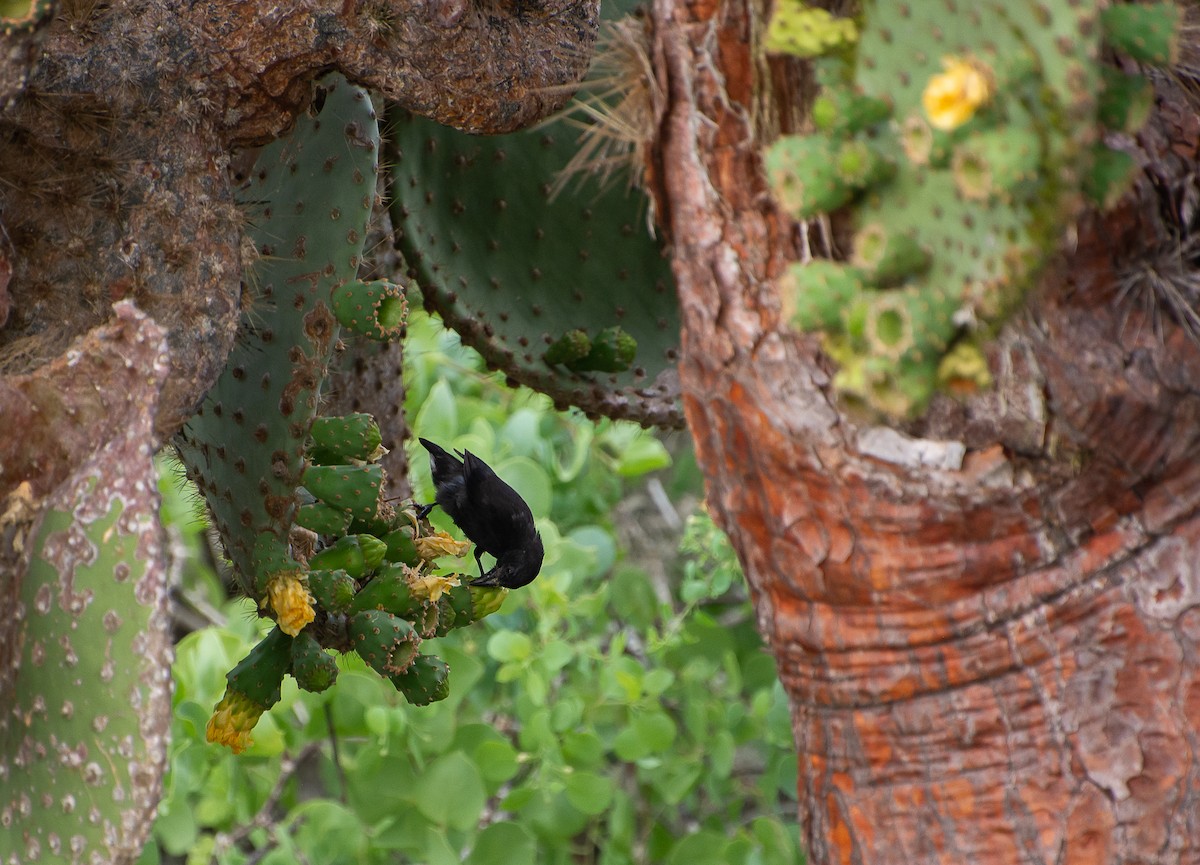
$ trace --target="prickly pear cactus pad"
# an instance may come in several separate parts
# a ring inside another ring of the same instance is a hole
[[[1173,4],[1110,8],[1103,16],[1096,2],[865,2],[856,40],[850,27],[816,64],[823,91],[812,112],[815,134],[781,138],[764,153],[767,172],[779,203],[799,220],[849,205],[856,230],[849,263],[794,264],[779,286],[792,326],[824,332],[827,352],[841,365],[834,383],[842,393],[894,418],[919,413],[941,383],[962,378],[946,368],[947,357],[955,368],[1010,316],[1071,223],[1087,204],[1109,206],[1130,186],[1135,168],[1128,156],[1105,146],[1106,134],[1131,131],[1145,114],[1149,88],[1140,77],[1101,66],[1101,43],[1151,45],[1138,59],[1169,57],[1179,14]]]
[[[556,174],[578,150],[579,129],[561,120],[533,130],[488,138],[472,137],[400,112],[392,120],[389,143],[394,155],[391,211],[400,249],[416,277],[426,303],[493,367],[504,371],[510,379],[550,395],[561,409],[572,404],[590,413],[666,426],[679,426],[683,420],[670,373],[675,364],[679,335],[677,301],[662,246],[648,234],[644,195],[616,184],[602,190],[594,182],[551,196]],[[547,350],[572,331],[590,340],[580,355]],[[594,362],[580,360],[598,339],[603,346]],[[566,355],[579,363],[557,362]]]
[[[242,332],[223,375],[178,439],[181,458],[209,505],[215,525],[245,593],[255,599],[263,597],[270,574],[298,567],[290,558],[288,537],[299,502],[296,494],[304,467],[304,447],[317,411],[320,391],[340,330],[332,295],[342,296],[355,284],[374,198],[379,144],[378,127],[368,93],[336,77],[321,83],[320,114],[299,117],[292,134],[264,148],[240,197],[250,221],[248,233],[260,256],[249,279]],[[373,296],[361,306],[371,308],[378,298]]]
[[[132,403],[140,406],[119,439],[102,448],[53,495],[37,531],[22,541],[30,550],[29,568],[23,576],[0,573],[0,585],[7,603],[0,633],[0,863],[136,862],[156,813],[165,767],[171,708],[169,619],[166,603],[166,551],[158,516],[159,502],[152,456],[145,443],[152,440],[155,396],[151,390]],[[165,345],[158,372],[166,377]]]

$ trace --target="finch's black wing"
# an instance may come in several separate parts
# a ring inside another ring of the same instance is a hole
[[[473,532],[460,523],[465,533],[487,552],[499,558],[506,550],[527,544],[536,533],[531,509],[518,492],[506,483],[483,461],[467,450],[464,454],[463,470],[467,500],[471,503]]]

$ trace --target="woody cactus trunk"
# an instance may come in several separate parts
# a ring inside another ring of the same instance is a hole
[[[1072,81],[1101,80],[1095,62],[1152,81],[1154,110],[1135,134],[1118,131],[1078,102],[1037,121],[1040,160],[1056,158],[1055,124],[1074,112],[1068,133],[1121,148],[1142,169],[1093,204],[1063,189],[1103,159],[1075,147],[1070,166],[1028,178],[1057,185],[1023,200],[1053,215],[1024,217],[1010,194],[983,194],[976,209],[939,167],[915,168],[902,150],[886,152],[909,209],[889,212],[897,186],[872,178],[842,195],[832,218],[798,224],[760,154],[784,133],[823,133],[792,113],[815,92],[810,63],[759,51],[769,8],[753,0],[696,5],[655,0],[653,10],[668,101],[658,147],[683,324],[681,376],[686,414],[707,480],[710,507],[734,540],[790,701],[800,764],[801,815],[810,861],[824,863],[1196,862],[1200,854],[1200,554],[1196,218],[1197,112],[1194,58],[1160,73],[1117,46],[1083,45],[1100,37],[1099,10],[1071,4],[864,3],[858,51],[833,27],[811,52],[842,51],[838,87],[886,103],[868,143],[900,134],[947,55],[989,66],[987,43],[972,45],[955,11],[984,16],[974,31],[996,45],[1014,37],[1014,24],[1060,31],[1050,42],[1018,33],[1034,56],[1071,52]],[[929,248],[910,262],[904,290],[859,285],[846,291],[843,308],[935,288],[948,315],[925,355],[877,352],[852,317],[800,326],[790,315],[826,278],[795,298],[795,263],[831,247],[851,259],[871,211]],[[989,380],[956,389],[938,377],[938,361],[955,343],[977,345]],[[981,297],[959,287],[971,267],[993,272],[966,282],[999,299],[991,322],[953,313]],[[1010,229],[969,238],[1004,207]],[[992,87],[1016,86],[993,68]],[[1015,241],[1021,255],[991,257]],[[845,369],[866,370],[848,389]],[[1021,98],[1001,90],[1016,115]]]

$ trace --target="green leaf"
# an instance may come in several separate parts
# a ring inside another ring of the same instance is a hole
[[[489,638],[487,649],[489,655],[499,662],[524,661],[528,659],[532,652],[532,643],[529,637],[522,633],[508,630],[502,630],[495,633]]]
[[[509,743],[502,741],[486,741],[477,746],[472,755],[482,778],[494,788],[515,776],[519,770],[518,753]]]
[[[498,822],[488,826],[478,835],[471,851],[465,859],[465,865],[514,865],[514,863],[533,863],[538,860],[536,840],[526,829],[519,824],[511,822]]]
[[[600,765],[604,757],[604,747],[599,737],[591,732],[568,732],[563,735],[562,742],[562,748],[564,755],[572,765],[578,768],[593,768]]]
[[[528,457],[513,457],[501,461],[492,466],[498,475],[524,498],[537,520],[549,517],[552,498],[551,481],[545,469]]]
[[[728,865],[725,856],[727,840],[724,836],[709,830],[700,830],[681,839],[675,844],[666,860],[666,865]]]
[[[635,477],[670,466],[671,458],[666,449],[658,439],[648,434],[632,439],[619,454],[616,466],[617,473],[624,477]]]
[[[565,781],[567,797],[571,804],[582,813],[595,816],[603,813],[608,807],[612,799],[613,791],[613,782],[609,777],[587,772],[572,772],[567,775]]]
[[[415,803],[418,810],[428,819],[435,824],[461,830],[471,829],[477,825],[486,800],[486,792],[478,768],[460,752],[453,752],[435,760],[417,780]]]

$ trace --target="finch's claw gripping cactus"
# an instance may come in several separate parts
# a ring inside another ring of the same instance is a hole
[[[889,3],[865,2],[861,21],[837,23],[791,2],[780,3],[779,16],[821,25],[798,55],[829,54],[817,63],[824,91],[813,110],[816,135],[782,137],[765,151],[765,168],[779,204],[799,220],[849,204],[857,227],[850,268],[818,262],[793,266],[779,285],[793,327],[824,332],[828,351],[842,366],[834,382],[841,391],[891,416],[911,415],[923,409],[940,381],[954,381],[959,389],[988,377],[962,376],[940,366],[960,363],[956,343],[990,335],[1010,316],[1060,239],[1047,227],[1072,223],[1088,200],[1108,207],[1128,189],[1137,171],[1132,159],[1101,144],[1106,129],[1129,132],[1144,120],[1150,103],[1147,81],[1101,65],[1101,40],[1144,63],[1166,64],[1176,57],[1181,13],[1173,3],[1108,5],[1054,0]],[[767,50],[794,50],[777,40]]]

